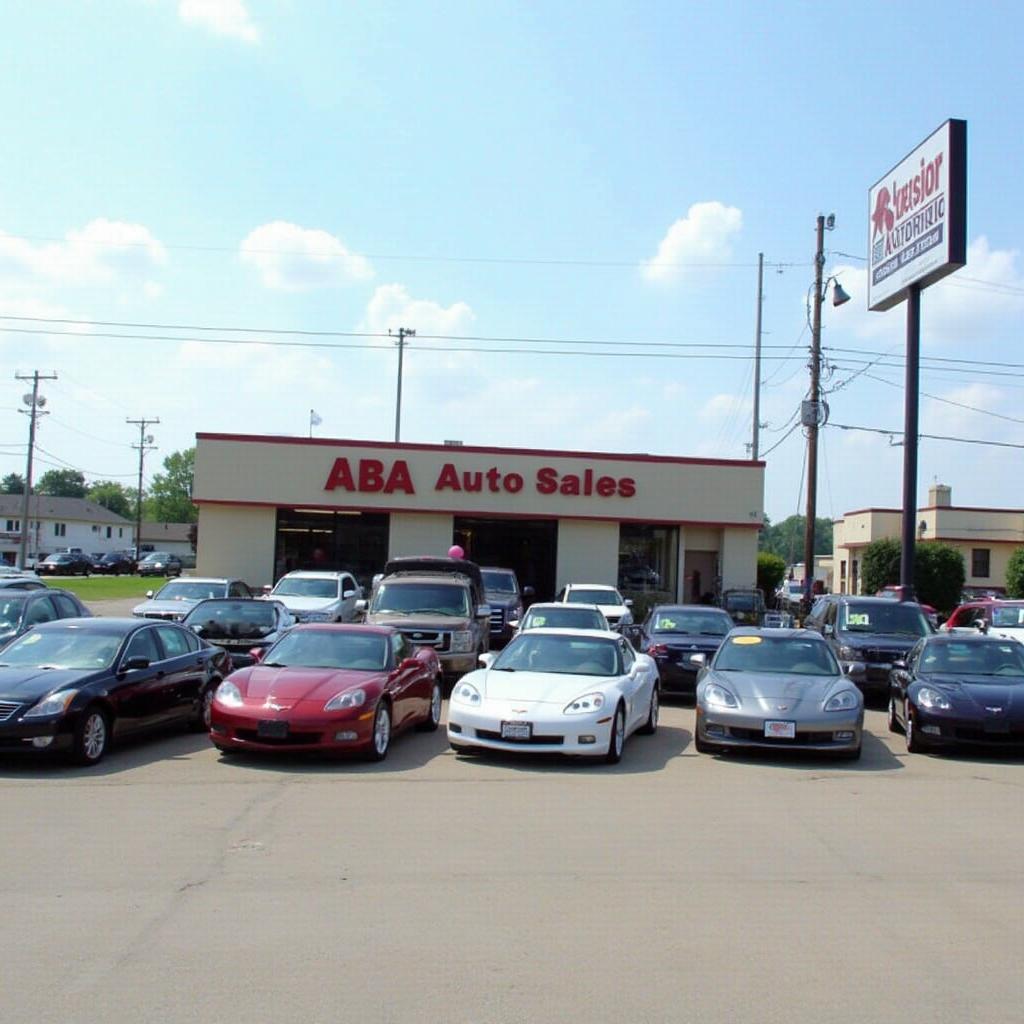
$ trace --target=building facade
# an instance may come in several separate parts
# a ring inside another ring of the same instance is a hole
[[[1007,564],[1014,551],[1024,545],[1024,510],[982,508],[952,505],[951,487],[936,483],[929,490],[928,505],[918,510],[917,541],[940,541],[961,551],[965,567],[965,587],[977,590],[988,590],[1005,593]],[[884,538],[901,538],[901,509],[875,509],[850,511],[834,523],[833,534],[834,549],[833,556],[834,584],[839,593],[861,593],[860,566],[863,550],[869,543]]]
[[[199,508],[197,568],[203,574],[240,576],[257,587],[297,568],[349,569],[366,585],[390,557],[446,553],[455,542],[477,563],[515,568],[522,584],[533,586],[538,600],[549,599],[567,582],[607,583],[664,594],[666,600],[710,600],[723,589],[755,585],[758,531],[763,519],[764,463],[757,462],[438,445],[423,445],[269,436],[198,434],[192,498]]]
[[[87,499],[32,494],[29,498],[28,535],[27,552],[30,560],[41,560],[49,554],[71,547],[77,547],[87,554],[103,553],[130,549],[134,543],[134,526],[130,521]],[[23,505],[23,495],[1,495],[0,503],[0,556],[6,564],[15,565],[20,554]]]

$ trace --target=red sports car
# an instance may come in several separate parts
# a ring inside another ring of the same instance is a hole
[[[442,678],[438,657],[432,649],[412,646],[401,633],[391,627],[342,624],[305,624],[292,628],[260,657],[259,663],[232,673],[217,689],[211,711],[210,740],[222,751],[301,751],[360,752],[369,760],[382,760],[387,754],[392,736],[414,725],[426,731],[436,730],[441,716]]]

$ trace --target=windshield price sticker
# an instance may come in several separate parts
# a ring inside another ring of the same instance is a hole
[[[741,646],[756,645],[761,643],[763,639],[759,636],[747,635],[742,635],[733,638],[731,642],[732,644]]]
[[[853,626],[869,626],[869,617],[867,613],[849,613],[847,619],[847,624]]]

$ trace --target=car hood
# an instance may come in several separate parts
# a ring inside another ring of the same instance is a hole
[[[200,636],[209,641],[214,643],[225,640],[243,640],[255,642],[266,642],[268,638],[278,635],[275,627],[262,627],[250,624],[217,622],[213,624],[206,623],[199,619],[185,623],[191,628],[197,630]]]
[[[655,633],[650,636],[649,644],[662,644],[674,650],[693,650],[701,652],[713,651],[717,650],[724,640],[724,636],[713,636],[698,634],[675,634]]]
[[[982,716],[986,716],[986,709],[1000,708],[1005,712],[1016,712],[1015,717],[1024,716],[1024,682],[1008,680],[1002,683],[995,677],[984,675],[961,676],[939,673],[916,680],[915,691],[923,686],[928,686],[941,691],[950,697],[956,707],[962,710],[971,710]]]
[[[486,594],[486,603],[493,608],[511,609],[519,607],[521,603],[521,599],[518,595],[501,592],[503,593]]]
[[[133,608],[132,614],[136,616],[144,616],[148,614],[173,614],[183,616],[187,614],[190,609],[200,602],[196,599],[183,599],[157,600],[153,599],[145,602]]]
[[[849,689],[855,689],[854,684],[849,682],[845,676],[815,676],[785,673],[721,672],[711,672],[706,677],[706,682],[721,685],[742,701],[782,701],[794,704],[802,702],[817,703],[824,701],[829,694],[846,682]]]
[[[922,638],[903,634],[868,633],[841,631],[835,635],[839,644],[853,648],[878,648],[904,651],[908,651]]]
[[[0,667],[0,700],[10,700],[24,703],[37,701],[52,691],[76,686],[95,677],[95,672],[73,669],[46,669],[35,667]]]
[[[374,612],[367,615],[366,619],[367,623],[393,625],[401,628],[405,632],[413,631],[417,629],[434,630],[443,629],[458,630],[467,628],[467,623],[471,621],[468,617],[450,616],[427,613],[415,615],[399,612]]]
[[[270,598],[281,602],[291,612],[306,612],[323,610],[339,602],[339,597],[322,598],[295,596],[288,595],[284,596],[271,594]]]
[[[522,671],[512,672],[489,669],[478,674],[470,681],[481,690],[481,696],[485,699],[504,701],[517,701],[554,704],[563,706],[578,697],[591,691],[600,691],[616,680],[617,676],[588,676]]]
[[[247,703],[261,703],[271,698],[280,702],[312,701],[325,703],[337,694],[351,688],[365,687],[379,683],[382,674],[372,672],[326,668],[302,667],[280,667],[257,665],[233,674],[231,678],[241,691]]]

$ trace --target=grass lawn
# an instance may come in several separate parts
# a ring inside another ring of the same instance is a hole
[[[99,600],[137,597],[143,598],[148,590],[158,591],[167,581],[165,577],[117,576],[93,576],[88,578],[82,577],[57,578],[46,581],[49,586],[70,591],[87,604],[91,601]]]

